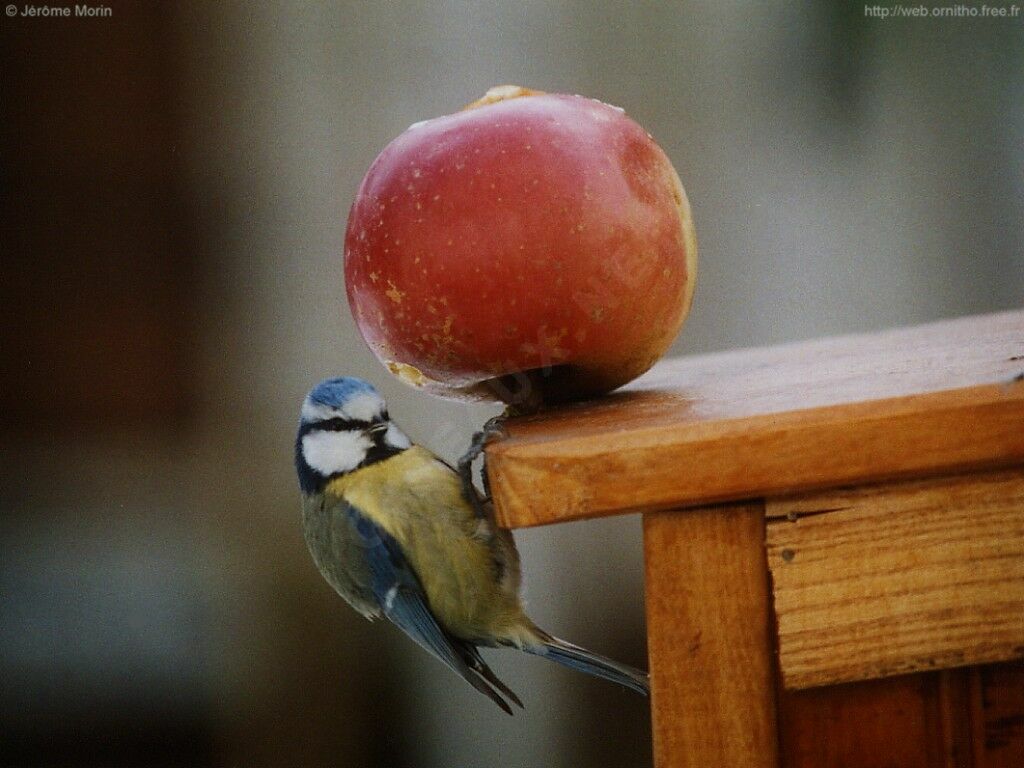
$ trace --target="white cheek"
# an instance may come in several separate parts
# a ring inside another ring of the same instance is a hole
[[[411,442],[407,436],[393,424],[389,424],[384,436],[384,440],[386,444],[394,448],[401,449],[405,449],[411,447]]]
[[[305,435],[302,440],[303,457],[309,466],[321,474],[327,476],[337,473],[349,471],[359,466],[366,457],[368,451],[372,446],[372,441],[362,431],[318,431]]]
[[[302,406],[301,414],[302,422],[311,423],[328,420],[337,415],[334,410],[320,403],[313,402],[307,397]]]
[[[364,393],[355,396],[346,401],[343,408],[344,415],[352,420],[363,421],[372,421],[383,413],[384,401],[380,396],[372,393]]]

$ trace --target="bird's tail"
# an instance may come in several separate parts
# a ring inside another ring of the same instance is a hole
[[[614,661],[610,659],[540,631],[541,644],[528,646],[523,648],[526,652],[546,658],[575,670],[617,683],[645,696],[649,695],[649,675],[640,670]]]

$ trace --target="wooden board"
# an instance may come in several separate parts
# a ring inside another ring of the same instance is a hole
[[[971,716],[974,768],[1020,768],[1024,763],[1024,663],[1004,664],[973,669],[971,680]]]
[[[647,623],[652,689],[653,746],[657,768],[728,766],[732,768],[771,768],[776,765],[775,681],[767,574],[764,558],[764,512],[761,504],[644,515]]]
[[[779,705],[781,754],[786,768],[891,768],[970,768],[972,755],[969,692],[969,670],[960,669],[875,680],[832,687],[780,692]]]
[[[600,399],[508,422],[509,436],[487,447],[488,471],[500,522],[511,528],[639,510],[695,505],[901,477],[921,476],[1024,462],[1024,381],[1015,380],[1024,370],[1024,311],[938,322],[922,327],[665,361],[625,390]]]
[[[768,564],[772,573],[782,681],[790,689],[1024,657],[1024,468],[1011,471],[881,486],[770,500],[766,503]]]
[[[930,672],[805,690],[779,692],[780,745],[782,764],[788,768],[891,768],[1018,768],[1024,764],[1024,664],[1016,662]]]

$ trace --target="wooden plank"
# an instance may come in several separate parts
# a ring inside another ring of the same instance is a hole
[[[781,754],[786,768],[890,768],[972,768],[968,670],[959,669],[797,691],[780,691],[779,704]]]
[[[938,678],[938,691],[934,711],[937,711],[938,732],[942,738],[937,742],[941,750],[941,761],[935,761],[946,768],[974,768],[972,740],[973,736],[971,715],[972,707],[972,689],[971,680],[978,667],[946,669],[931,674]],[[887,678],[876,682],[885,682],[894,678]]]
[[[974,709],[972,713],[974,757],[974,768],[1018,768],[1024,764],[1024,663],[1016,662],[972,669],[972,689]]]
[[[773,768],[778,765],[770,607],[764,551],[764,511],[760,503],[682,512],[657,512],[644,515],[644,537],[646,572],[646,603],[652,691],[653,745],[657,767],[716,766]]]
[[[916,328],[666,361],[621,392],[599,399],[508,422],[509,436],[487,447],[489,476],[501,524],[518,527],[639,510],[702,504],[848,484],[1009,465],[1024,462],[1024,381],[1014,380],[1024,369],[1024,310],[936,323]]]
[[[770,500],[766,503],[768,563],[772,573],[782,679],[787,688],[798,688],[1024,657],[1024,467],[1007,471]]]
[[[795,691],[779,690],[780,748],[785,768],[872,768],[876,767],[1017,768],[1024,764],[1024,663],[1015,662],[946,670]]]

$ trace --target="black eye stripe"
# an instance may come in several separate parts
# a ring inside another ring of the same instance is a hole
[[[350,419],[346,419],[339,417],[329,419],[304,423],[300,426],[299,435],[301,437],[313,431],[364,431],[373,426],[374,422],[364,420]]]
[[[365,420],[347,419],[338,417],[315,423],[316,428],[323,430],[336,431],[359,430],[365,430],[372,426],[373,422]]]

